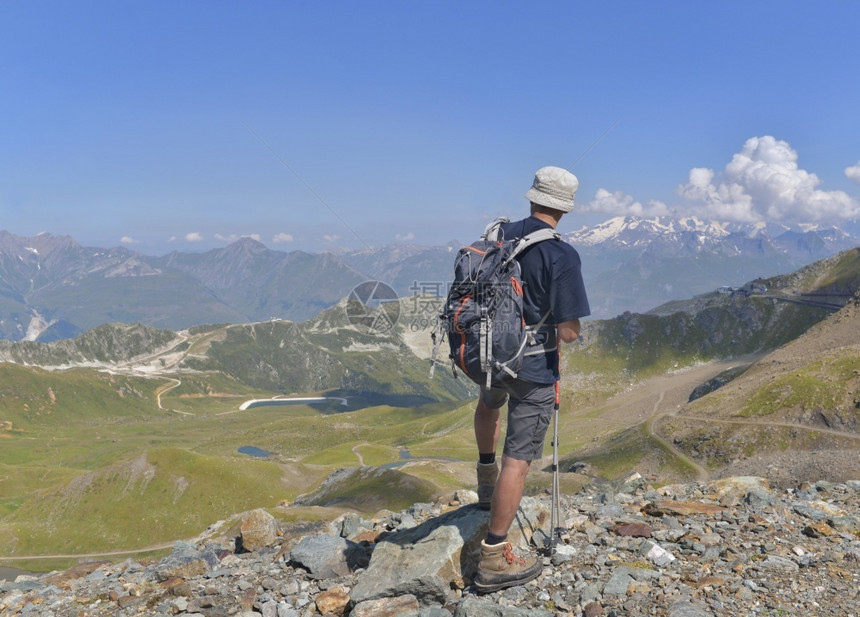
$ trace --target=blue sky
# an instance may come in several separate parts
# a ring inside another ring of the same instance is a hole
[[[45,232],[71,236],[87,246],[125,246],[148,254],[206,250],[251,234],[272,249],[317,251],[404,242],[429,245],[473,238],[490,217],[525,213],[525,193],[537,168],[549,164],[572,168],[581,181],[576,210],[561,222],[566,231],[626,213],[710,216],[719,220],[809,222],[846,225],[860,217],[860,82],[852,70],[859,51],[860,4],[851,2],[370,2],[55,2],[5,0],[0,9],[0,228],[25,237]]]

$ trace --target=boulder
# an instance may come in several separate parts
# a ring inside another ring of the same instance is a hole
[[[290,553],[291,560],[307,569],[314,578],[320,579],[341,577],[349,574],[356,569],[367,565],[367,558],[365,550],[360,545],[338,536],[324,535],[306,536],[293,547]]]
[[[218,556],[214,551],[207,549],[200,551],[193,545],[186,542],[179,541],[175,543],[171,555],[146,569],[147,577],[162,582],[174,578],[188,579],[210,572],[219,562]]]
[[[337,586],[324,591],[317,596],[315,603],[318,611],[323,615],[331,614],[339,616],[343,614],[350,600],[349,594],[343,587]]]
[[[651,526],[645,523],[632,522],[634,523],[623,523],[612,526],[608,530],[611,532],[620,536],[633,537],[641,537],[648,538],[654,532]]]
[[[664,567],[676,560],[673,554],[658,544],[647,539],[642,545],[640,549],[640,553],[653,563],[659,567]]]
[[[419,617],[419,604],[417,598],[413,595],[404,595],[398,597],[377,599],[364,601],[356,605],[350,613],[350,617]]]
[[[713,617],[713,612],[702,602],[688,598],[684,598],[669,607],[668,617]]]
[[[747,493],[753,490],[757,491],[762,490],[770,492],[770,488],[768,480],[764,478],[755,476],[736,476],[715,480],[709,483],[707,487],[717,498],[732,497],[739,500],[745,497]]]
[[[278,537],[278,526],[275,518],[264,509],[257,509],[248,513],[242,518],[241,525],[241,533],[242,547],[247,551],[255,551],[268,546],[275,542]]]
[[[642,510],[646,514],[657,517],[666,516],[684,516],[703,515],[712,516],[727,510],[726,508],[713,504],[702,502],[659,500],[645,505]]]
[[[90,561],[79,563],[64,571],[52,573],[52,574],[41,579],[48,584],[61,585],[69,581],[82,578],[103,567],[110,565],[111,561]]]
[[[418,526],[391,534],[377,544],[367,570],[361,574],[352,594],[353,601],[357,603],[373,599],[414,594],[422,605],[434,603],[445,604],[453,587],[463,588],[472,581],[480,554],[480,545],[486,534],[489,513],[471,504],[428,520]],[[548,538],[549,514],[546,504],[533,498],[524,497],[516,518],[508,536],[508,541],[515,546],[526,546],[532,543],[542,546]]]
[[[854,533],[860,530],[860,517],[854,516],[835,516],[828,520],[830,524],[836,531],[846,533]]]
[[[351,540],[355,540],[357,536],[365,532],[372,531],[374,527],[373,523],[351,512],[344,515],[339,519],[335,521],[338,535]]]
[[[474,596],[469,596],[458,604],[454,617],[554,617],[554,613],[540,609],[519,608],[511,606],[505,606],[498,604],[492,600],[479,598]]]

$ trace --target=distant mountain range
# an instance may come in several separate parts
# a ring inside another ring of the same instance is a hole
[[[354,286],[368,278],[334,255],[273,251],[248,237],[223,248],[198,254],[176,252],[160,257],[147,256],[122,248],[106,249],[82,247],[69,237],[45,234],[25,239],[0,231],[0,337],[13,340],[24,339],[46,341],[72,337],[107,322],[138,323],[176,330],[200,324],[241,323],[277,318],[306,320],[346,296]]]
[[[175,252],[155,258],[122,248],[87,248],[68,237],[43,234],[28,239],[0,230],[0,339],[49,341],[73,337],[107,322],[138,323],[176,330],[202,324],[251,322],[277,318],[303,322],[345,297],[359,283],[371,279],[389,283],[401,297],[443,293],[451,275],[457,241],[442,247],[388,246],[338,253],[276,252],[247,237],[221,248],[202,253]],[[741,227],[689,219],[675,220],[625,217],[567,234],[565,239],[579,250],[594,318],[607,318],[626,311],[641,312],[674,299],[690,297],[726,285],[739,285],[751,279],[785,273],[858,244],[858,239],[837,229]]]
[[[567,234],[566,239],[580,252],[593,317],[606,318],[628,311],[642,312],[671,300],[688,298],[724,286],[737,286],[756,278],[788,273],[819,259],[825,258],[860,244],[858,238],[836,228],[817,228],[810,226],[794,229],[778,225],[729,225],[689,218],[681,219],[617,217],[598,225]]]

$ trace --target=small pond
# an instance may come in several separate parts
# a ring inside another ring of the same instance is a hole
[[[237,449],[239,453],[248,455],[253,457],[262,458],[266,458],[273,455],[273,453],[267,451],[257,447],[251,446],[244,446]]]

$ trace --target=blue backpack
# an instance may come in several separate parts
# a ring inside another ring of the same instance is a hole
[[[534,333],[541,328],[549,313],[537,325],[527,326],[523,316],[523,290],[520,265],[516,258],[523,250],[539,242],[551,239],[560,240],[562,236],[551,229],[541,229],[521,238],[506,239],[500,236],[500,226],[509,219],[499,217],[488,226],[479,240],[460,249],[455,262],[454,277],[442,311],[432,334],[433,350],[430,375],[434,372],[438,350],[447,335],[450,348],[450,358],[455,378],[458,369],[478,384],[488,388],[499,385],[516,377],[522,366],[527,347],[530,353],[545,353],[544,349],[535,349]]]

